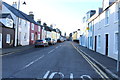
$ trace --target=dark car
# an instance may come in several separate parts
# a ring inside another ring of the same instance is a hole
[[[35,47],[43,46],[45,46],[43,47],[48,46],[48,42],[45,40],[36,40],[35,43]]]

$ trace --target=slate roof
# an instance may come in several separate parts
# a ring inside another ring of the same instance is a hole
[[[56,32],[56,29],[53,29],[54,32]]]
[[[0,18],[8,18],[13,19],[10,13],[2,13],[4,14],[0,14]]]
[[[0,27],[1,27],[5,26],[1,21],[0,23]]]
[[[2,2],[2,4],[8,8],[12,13],[18,17],[31,22],[32,23],[36,24],[37,25],[38,25],[31,17],[19,10],[10,5],[5,2]]]

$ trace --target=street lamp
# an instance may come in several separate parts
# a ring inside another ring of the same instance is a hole
[[[19,30],[19,17],[18,15],[17,24],[17,47],[19,45],[18,41],[20,40],[18,40]],[[18,2],[18,12],[20,9],[20,0]],[[26,5],[26,2],[24,0],[23,4]],[[18,13],[19,15],[19,12]]]

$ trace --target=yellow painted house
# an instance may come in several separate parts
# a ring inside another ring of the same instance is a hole
[[[78,35],[77,31],[75,31],[72,36],[72,40],[77,40],[77,33]]]

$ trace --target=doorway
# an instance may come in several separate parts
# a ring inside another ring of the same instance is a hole
[[[0,33],[0,48],[2,48],[2,33]]]
[[[105,35],[105,41],[106,39],[105,44],[106,44],[105,47],[105,55],[109,56],[108,55],[108,34]]]
[[[97,45],[97,36],[95,36],[95,46],[94,49],[96,53]]]

